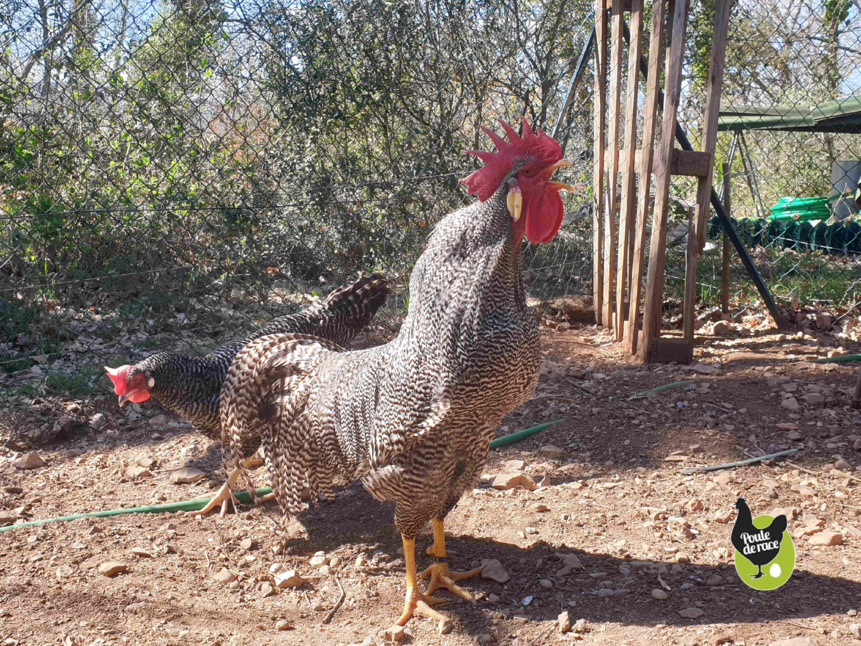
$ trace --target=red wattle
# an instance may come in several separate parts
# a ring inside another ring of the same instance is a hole
[[[150,399],[151,395],[149,391],[145,389],[140,389],[133,392],[129,398],[129,401],[136,403],[144,402]]]
[[[547,243],[555,237],[561,225],[564,215],[564,207],[560,196],[557,191],[549,191],[541,195],[536,196],[528,201],[525,216],[526,220],[525,231],[527,237],[531,242],[540,243]]]

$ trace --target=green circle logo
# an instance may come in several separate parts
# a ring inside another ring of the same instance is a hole
[[[790,578],[795,566],[795,551],[792,539],[787,529],[787,520],[783,514],[775,518],[769,515],[760,515],[753,519],[744,499],[740,497],[736,503],[739,513],[732,531],[732,543],[735,548],[734,560],[737,573],[743,582],[751,588],[764,591],[774,590],[780,587]]]

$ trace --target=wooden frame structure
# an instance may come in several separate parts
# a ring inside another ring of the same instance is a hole
[[[678,126],[677,122],[690,0],[653,0],[648,69],[643,62],[644,0],[596,0],[596,69],[594,93],[594,189],[595,199],[593,253],[594,300],[597,323],[613,329],[616,339],[644,362],[666,360],[691,361],[694,335],[697,263],[705,242],[712,185],[719,110],[731,0],[716,0],[710,69],[706,85],[706,108],[698,151],[675,148]],[[690,218],[686,262],[683,340],[670,344],[660,339],[670,184],[674,174],[698,177],[696,205]],[[645,78],[645,104],[641,150],[637,150],[638,98],[641,90],[640,71]],[[627,82],[626,101],[621,105],[623,41],[628,40]],[[645,258],[653,180],[655,185],[648,264]],[[655,142],[659,115],[661,119],[661,138],[657,148]],[[624,113],[624,142],[619,140]],[[630,13],[629,25],[625,21],[625,13]]]

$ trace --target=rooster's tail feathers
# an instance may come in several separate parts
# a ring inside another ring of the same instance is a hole
[[[362,327],[371,321],[391,292],[386,278],[379,273],[373,273],[367,276],[363,276],[350,285],[335,290],[320,304],[322,316],[343,317],[357,323],[361,323]]]
[[[261,447],[272,482],[272,488],[285,513],[295,515],[301,508],[301,491],[306,484],[320,493],[331,495],[331,483],[320,481],[313,469],[314,458],[320,451],[304,412],[312,390],[313,380],[308,378],[326,355],[343,350],[340,346],[314,336],[298,334],[274,334],[261,337],[250,342],[238,353],[232,363],[221,391],[221,405],[220,409],[225,470],[240,469],[253,492],[250,479],[242,466],[244,441],[252,437],[262,437]],[[266,426],[278,425],[278,433],[266,432]]]

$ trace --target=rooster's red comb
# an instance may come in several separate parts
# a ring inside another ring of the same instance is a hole
[[[520,136],[512,126],[501,120],[498,120],[508,137],[507,141],[492,131],[482,126],[482,130],[489,136],[498,149],[496,153],[472,150],[465,153],[475,155],[485,162],[485,166],[459,181],[467,187],[468,193],[475,194],[482,203],[490,198],[510,171],[514,160],[530,156],[537,163],[550,165],[562,159],[562,151],[558,142],[538,128],[533,132],[524,116],[522,120],[524,134]]]

